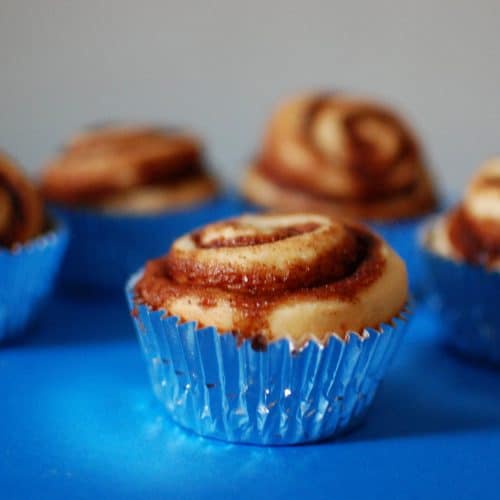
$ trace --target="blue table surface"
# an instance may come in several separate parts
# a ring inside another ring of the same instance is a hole
[[[446,351],[437,341],[438,321],[426,307],[418,307],[406,340],[385,380],[364,425],[340,440],[312,445],[276,448],[235,445],[204,439],[179,429],[170,422],[152,395],[141,354],[124,300],[107,301],[102,298],[72,298],[59,296],[49,303],[38,323],[23,340],[0,348],[0,498],[229,498],[373,498],[500,498],[500,372],[480,365],[468,363]]]

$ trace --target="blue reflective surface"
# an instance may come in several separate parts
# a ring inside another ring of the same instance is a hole
[[[500,454],[500,372],[452,356],[436,342],[437,319],[420,306],[400,352],[381,387],[363,426],[337,441],[295,447],[271,448],[235,445],[204,439],[179,429],[166,418],[160,405],[153,398],[142,355],[124,302],[107,303],[103,300],[56,298],[49,305],[39,323],[22,342],[11,344],[0,349],[0,498],[228,498],[238,494],[240,498],[393,498],[498,498]]]

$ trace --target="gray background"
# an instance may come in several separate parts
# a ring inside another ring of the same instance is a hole
[[[319,2],[263,1],[240,2],[227,0],[188,2],[152,1],[124,1],[0,0],[0,144],[34,173],[68,134],[85,124],[112,119],[152,120],[190,126],[204,136],[215,169],[228,181],[235,182],[258,143],[265,120],[277,99],[291,92],[311,88],[349,89],[379,97],[400,107],[420,133],[430,159],[445,191],[460,191],[472,169],[488,155],[500,152],[500,0],[438,1]]]

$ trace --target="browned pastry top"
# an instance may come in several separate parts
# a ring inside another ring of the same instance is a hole
[[[367,327],[375,327],[399,313],[407,299],[406,273],[402,262],[383,241],[363,227],[324,215],[300,213],[283,215],[272,214],[247,216],[212,224],[178,239],[166,256],[149,262],[135,290],[137,300],[155,309],[163,309],[186,320],[194,320],[203,325],[214,325],[221,331],[233,331],[241,338],[264,337],[267,341],[288,336],[300,344],[312,336],[324,341],[331,334],[343,336],[350,331],[360,332]]]
[[[468,187],[463,201],[458,207],[446,216],[445,223],[440,225],[445,234],[438,235],[438,239],[441,243],[440,247],[444,253],[450,253],[459,258],[471,263],[478,264],[493,268],[500,269],[500,158],[493,158],[486,162],[475,175]]]
[[[304,206],[310,198],[310,206],[318,207],[328,211],[367,218],[394,219],[419,215],[435,208],[436,202],[432,186],[424,165],[420,149],[412,132],[400,117],[380,104],[340,94],[332,94],[299,96],[284,103],[272,117],[266,133],[261,151],[251,169],[251,173],[247,180],[248,186],[243,188],[248,196],[254,201],[280,208],[295,208],[301,194]],[[273,198],[271,189],[252,188],[257,177],[283,190]]]
[[[117,196],[126,194],[143,187],[148,195],[153,191],[145,188],[157,186],[174,187],[192,181],[199,184],[199,180],[213,192],[215,187],[206,174],[204,168],[201,145],[195,137],[178,131],[144,126],[113,126],[91,130],[74,137],[58,156],[44,168],[42,180],[42,191],[47,200],[67,204],[99,205],[107,202],[116,203]]]

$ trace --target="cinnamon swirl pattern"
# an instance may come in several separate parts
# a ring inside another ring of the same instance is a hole
[[[263,337],[269,342],[285,336],[300,346],[313,335],[322,343],[334,332],[343,337],[350,331],[360,332],[366,327],[375,327],[388,321],[402,310],[407,300],[407,284],[404,264],[387,245],[363,228],[349,225],[326,216],[311,214],[291,214],[287,215],[250,215],[211,225],[177,240],[166,257],[149,263],[136,289],[138,299],[156,309],[160,308],[180,317],[215,326],[222,332],[233,331],[241,338]]]
[[[312,94],[296,97],[280,106],[272,117],[265,135],[262,149],[243,182],[243,191],[249,200],[259,205],[282,209],[313,209],[328,213],[339,213],[364,219],[389,221],[419,216],[435,209],[436,200],[431,181],[425,167],[420,148],[412,132],[404,122],[390,110],[376,103],[334,93],[325,95]]]
[[[449,343],[463,353],[488,360],[500,364],[500,312],[498,308],[498,292],[500,288],[500,158],[494,158],[485,163],[473,178],[466,191],[464,199],[455,209],[437,219],[429,227],[424,235],[424,253],[427,271],[444,321],[444,332]]]
[[[13,245],[24,243],[40,234],[43,228],[43,209],[41,199],[33,185],[29,182],[9,157],[0,152],[0,246],[11,248]]]
[[[247,215],[206,226],[175,241],[168,255],[149,262],[143,272],[131,280],[127,288],[130,307],[147,361],[155,392],[175,420],[203,435],[234,441],[267,444],[284,444],[315,440],[343,431],[365,413],[404,329],[404,313],[408,295],[406,271],[401,259],[380,239],[363,227],[324,215],[300,213],[296,214]]]
[[[201,146],[196,138],[178,131],[142,126],[116,126],[95,129],[76,136],[44,170],[42,181],[42,192],[50,202],[76,206],[88,206],[114,212],[149,213],[185,206],[212,198],[216,190],[215,184],[205,172]]]

